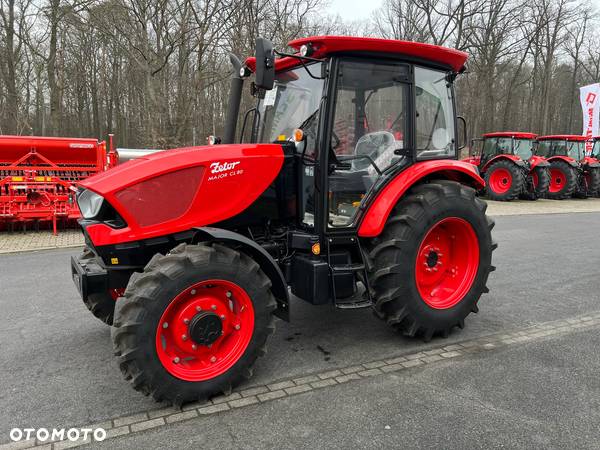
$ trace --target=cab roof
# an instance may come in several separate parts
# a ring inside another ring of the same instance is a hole
[[[468,54],[458,50],[425,43],[399,40],[346,36],[314,36],[293,40],[287,45],[297,51],[304,45],[311,45],[313,52],[310,57],[319,58],[338,53],[385,53],[405,56],[430,62],[447,67],[458,73],[463,70]],[[298,58],[290,57],[277,58],[275,64],[276,72],[296,66],[300,63]],[[245,64],[254,72],[256,61],[254,57],[246,58]]]
[[[579,135],[548,135],[546,136],[540,136],[536,139],[539,141],[546,140],[557,140],[578,141],[585,141],[589,139],[585,136]]]
[[[518,139],[536,139],[537,135],[535,133],[525,132],[507,131],[502,132],[492,132],[483,134],[483,138],[506,137],[512,137]]]

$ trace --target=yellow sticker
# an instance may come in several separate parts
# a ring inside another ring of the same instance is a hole
[[[119,262],[118,258],[114,257],[115,258],[111,258],[111,264],[115,265],[118,264],[119,264]]]

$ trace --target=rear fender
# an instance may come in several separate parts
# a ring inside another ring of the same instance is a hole
[[[271,290],[277,302],[277,309],[275,313],[278,317],[289,322],[289,295],[286,282],[284,276],[275,260],[265,249],[255,242],[240,234],[224,229],[208,227],[193,228],[194,236],[191,243],[208,242],[219,242],[235,248],[239,248],[245,253],[257,262],[267,277],[271,280],[272,284]]]
[[[567,156],[557,155],[558,156],[553,156],[546,159],[549,163],[560,160],[565,162],[571,166],[575,168],[578,168],[579,164],[576,160],[572,158]]]
[[[391,211],[404,194],[414,185],[436,179],[445,179],[459,182],[479,190],[485,188],[485,182],[480,176],[476,167],[466,161],[444,160],[432,160],[416,163],[401,172],[385,186],[381,190],[370,204],[359,225],[358,233],[359,237],[375,237],[381,233]]]
[[[600,163],[597,159],[592,157],[587,156],[582,160],[581,164],[589,168],[596,168],[600,167]]]
[[[537,167],[547,167],[550,165],[546,159],[542,157],[534,155],[530,157],[529,161],[530,167],[530,171],[532,171]]]
[[[515,155],[505,154],[495,156],[495,157],[486,162],[486,163],[481,170],[483,174],[489,167],[489,166],[499,160],[507,160],[511,161],[517,165],[521,167],[526,167],[526,162],[522,160],[519,156]]]

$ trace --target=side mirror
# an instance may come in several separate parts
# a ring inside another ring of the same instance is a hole
[[[466,120],[461,116],[457,116],[457,122],[463,123],[462,124],[462,139],[460,143],[459,144],[458,149],[459,151],[463,149],[467,144],[467,139],[468,141],[467,134],[467,127]]]
[[[255,83],[258,88],[266,90],[270,90],[274,87],[275,71],[275,56],[272,43],[269,40],[259,37],[256,40],[255,56],[256,58]]]

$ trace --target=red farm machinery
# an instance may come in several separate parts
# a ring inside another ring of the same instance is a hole
[[[548,198],[553,199],[565,199],[574,196],[581,198],[592,196],[597,196],[600,190],[600,163],[596,157],[586,155],[585,151],[587,138],[580,135],[550,135],[537,137],[537,155],[545,158],[550,164],[550,183]]]
[[[522,198],[533,200],[545,197],[547,193],[550,181],[548,168],[549,164],[544,158],[534,154],[535,134],[523,132],[495,132],[484,134],[481,139],[474,139],[471,143],[471,156],[465,160],[478,167],[486,182],[485,192],[491,200],[506,201]]]
[[[116,163],[116,154],[103,141],[99,142],[95,139],[21,136],[0,136],[0,226],[11,231],[16,226],[20,225],[25,229],[29,223],[37,227],[41,221],[52,223],[53,233],[57,233],[57,223],[78,219],[80,215],[75,199],[74,185],[88,177],[103,171]]]
[[[491,233],[494,223],[486,214],[486,203],[475,195],[485,184],[474,165],[456,159],[466,140],[466,123],[455,114],[454,81],[464,69],[467,53],[423,43],[352,37],[321,36],[290,41],[293,53],[276,52],[268,40],[257,38],[256,55],[241,62],[232,54],[233,71],[225,132],[218,145],[176,149],[144,156],[78,183],[78,199],[87,249],[71,262],[72,277],[86,306],[95,316],[112,326],[111,337],[123,376],[137,390],[158,400],[180,404],[230,392],[233,386],[251,377],[256,359],[265,354],[267,340],[274,330],[276,316],[289,322],[295,301],[341,309],[370,308],[385,323],[406,336],[445,337],[456,327],[462,328],[468,315],[478,311],[479,298],[485,292],[495,245]],[[237,144],[236,131],[243,86],[249,82],[257,104],[241,116],[251,121]]]

